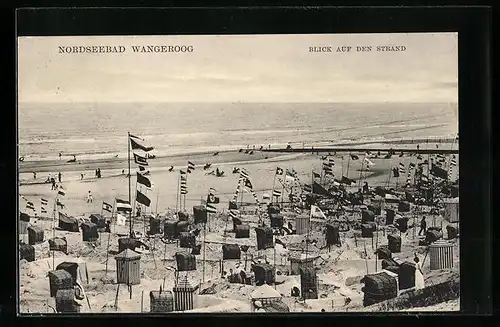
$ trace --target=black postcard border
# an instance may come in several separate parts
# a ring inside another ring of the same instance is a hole
[[[385,7],[346,7],[342,8],[324,7],[277,7],[271,8],[128,8],[80,8],[21,9],[16,12],[16,32],[10,40],[16,50],[15,36],[78,35],[238,34],[372,33],[397,32],[459,32],[459,134],[462,140],[460,146],[461,161],[460,166],[460,179],[462,200],[460,204],[461,224],[461,313],[474,314],[492,312],[492,278],[491,163],[491,53],[490,42],[491,10],[487,7]],[[2,255],[10,279],[1,279],[4,283],[0,314],[15,317],[17,310],[18,283],[11,283],[17,278],[17,239],[12,231],[16,230],[17,176],[17,144],[16,140],[17,116],[15,82],[11,110],[6,110],[15,123],[3,130],[9,146],[2,162],[5,185],[16,185],[2,198],[2,208],[7,212],[12,212],[3,231],[2,240],[5,244]],[[234,318],[243,320],[256,317],[244,314],[232,315],[192,315],[182,314],[182,320],[189,317],[202,318],[205,323],[237,323]],[[265,315],[269,317],[284,319],[293,318],[299,323],[311,318],[321,316],[347,319],[360,313],[342,313],[338,314],[305,314]],[[120,314],[115,321],[139,316],[142,322],[150,319],[139,314]],[[399,317],[406,314],[370,313],[370,315]],[[89,318],[78,316],[80,322],[85,323]],[[177,315],[167,319],[176,320]],[[11,58],[14,65],[16,57]],[[419,319],[424,319],[420,312]],[[100,317],[111,317],[107,314]]]

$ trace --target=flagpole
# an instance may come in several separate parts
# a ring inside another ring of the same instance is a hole
[[[57,208],[57,201],[58,197],[56,194],[54,209],[53,227],[52,225],[53,233],[53,238],[55,238],[55,220]],[[55,270],[56,270],[55,266],[55,262],[54,249],[52,251],[53,265],[52,269]]]
[[[275,183],[276,177],[277,174],[275,173],[277,172],[275,169],[275,172],[273,180],[272,195],[271,193],[272,199],[276,198],[274,196]]]
[[[111,229],[110,228],[110,233],[108,234],[108,238],[106,254],[106,261],[105,276],[107,276],[108,270],[108,269],[109,249],[111,233]],[[111,214],[111,222],[113,221],[114,207],[116,204],[116,198],[115,198]],[[116,223],[115,221],[114,225],[115,233],[116,231]]]
[[[349,167],[351,156],[351,155],[349,152],[348,159],[347,168],[346,177],[349,178]]]
[[[129,189],[128,187],[129,193],[129,205],[131,202],[131,179],[130,154],[130,134],[131,133],[127,132],[128,138],[127,136],[128,155],[128,179]],[[132,212],[129,212],[129,230],[130,236],[132,239]],[[135,201],[134,203],[134,208],[135,206]]]
[[[390,184],[391,177],[393,173],[392,170],[393,169],[392,164],[392,159],[390,162],[389,173],[387,181],[386,187],[389,188]]]
[[[179,187],[180,189],[180,176],[182,175],[179,175],[178,178],[177,188],[176,197],[176,213],[178,210],[178,202],[180,202]]]
[[[365,155],[362,161],[362,165],[361,166],[359,178],[358,183],[358,189],[360,188],[362,181],[362,174],[364,167],[364,161],[366,160],[364,160],[366,157],[366,155]]]
[[[132,216],[133,218],[136,213],[136,207],[137,199],[135,199],[133,205],[132,213],[131,214],[131,218]],[[130,230],[131,238],[133,238],[132,235],[132,229],[133,225],[132,222],[132,218],[130,221]],[[136,195],[137,193],[137,181],[136,179],[135,187]]]
[[[206,222],[205,222],[204,226],[204,230],[203,247],[203,284],[205,281],[205,272],[206,254]],[[207,222],[209,218],[209,214],[207,210]]]
[[[155,209],[155,214],[158,215],[158,211],[156,210],[158,210],[159,194],[159,189],[158,187],[157,193],[157,197]]]

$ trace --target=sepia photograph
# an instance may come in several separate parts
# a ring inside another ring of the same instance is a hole
[[[20,314],[79,313],[141,313],[145,314],[204,313],[435,312],[460,311],[460,246],[458,98],[458,33],[373,33],[369,34],[309,34],[85,36],[23,36],[17,38],[18,264],[18,310]]]

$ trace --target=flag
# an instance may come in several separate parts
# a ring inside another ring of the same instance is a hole
[[[41,207],[41,213],[47,213],[46,209],[43,207]]]
[[[295,178],[293,173],[287,170],[286,169],[285,180],[286,181],[291,181],[291,182],[295,181]]]
[[[115,200],[116,202],[116,210],[118,211],[131,212],[132,210],[132,208],[129,201],[127,201],[116,198]]]
[[[330,170],[325,170],[325,176],[329,175],[330,176],[334,176],[333,172]]]
[[[317,218],[326,219],[326,217],[319,207],[315,206],[316,205],[311,205],[311,218]]]
[[[207,204],[216,204],[220,203],[220,201],[219,197],[214,196],[214,194],[209,194],[207,197],[207,201],[206,199]]]
[[[312,192],[312,186],[307,184],[304,184],[303,188],[305,192],[309,193]]]
[[[276,170],[276,175],[283,175],[283,169],[279,167],[277,167]]]
[[[144,139],[134,135],[130,134],[129,133],[129,137],[132,138],[133,138],[144,141]]]
[[[335,165],[335,161],[334,158],[328,158],[328,162],[331,167]]]
[[[237,218],[239,215],[239,210],[235,209],[230,209],[229,212],[230,217],[235,218]]]
[[[209,190],[209,194],[213,194],[217,191],[213,188],[210,188]]]
[[[57,205],[58,206],[62,208],[63,208],[66,206],[61,202],[60,201],[58,198],[56,203]]]
[[[404,174],[406,171],[404,163],[399,163],[399,172],[400,174]]]
[[[396,167],[395,167],[392,169],[393,173],[393,177],[397,177],[396,178],[400,176],[399,169]]]
[[[43,198],[41,198],[41,205],[43,206],[48,205],[48,200],[47,200]]]
[[[430,172],[433,176],[438,177],[443,179],[447,179],[448,176],[447,171],[436,165],[432,165],[431,172]]]
[[[340,183],[348,185],[352,185],[350,184],[354,183],[354,181],[344,176],[343,175],[341,180]]]
[[[364,160],[367,164],[368,166],[372,166],[375,164],[367,158],[365,156]]]
[[[150,146],[146,146],[142,144],[141,144],[135,140],[131,137],[130,139],[131,145],[132,150],[136,150],[139,149],[143,151],[148,152],[154,149],[155,148]]]
[[[144,171],[147,169],[143,166],[141,165],[137,166],[139,167],[139,171]]]
[[[103,202],[102,209],[109,212],[112,212],[112,207],[113,209],[112,205],[105,202]]]
[[[180,170],[179,170],[181,175],[183,175],[187,174],[186,171]]]
[[[29,202],[26,204],[26,208],[28,209],[35,210],[33,203]]]
[[[126,217],[121,214],[118,211],[116,214],[116,224],[120,226],[124,226],[126,223]]]
[[[195,170],[195,164],[193,162],[189,161],[188,160],[187,173],[192,173],[190,172]]]
[[[457,164],[457,162],[454,156],[453,156],[450,161],[450,166],[456,166]]]
[[[351,154],[350,156],[352,160],[358,160],[359,158],[359,156]]]
[[[183,188],[181,187],[180,195],[181,194],[182,195],[186,195],[188,193],[187,188]]]
[[[273,192],[273,196],[276,197],[280,197],[281,195],[281,191],[279,190],[274,190]]]
[[[253,188],[253,186],[250,180],[248,179],[246,179],[244,185],[246,188],[251,189]]]
[[[137,173],[137,183],[141,184],[149,188],[151,188],[151,183],[149,179],[138,172]]]
[[[412,169],[416,167],[415,163],[412,162],[409,164],[409,168]]]
[[[136,201],[141,204],[147,206],[145,207],[149,207],[151,202],[151,200],[145,195],[141,192],[137,190],[136,197]]]
[[[320,174],[313,172],[313,177],[315,178],[319,178],[322,176]]]
[[[213,204],[207,203],[206,205],[206,209],[207,213],[216,213],[216,208]]]
[[[58,195],[65,196],[66,192],[65,194],[65,190],[61,187],[60,188],[59,186]]]
[[[240,178],[247,179],[249,178],[249,175],[247,171],[246,171],[242,168],[240,171]]]
[[[133,153],[134,157],[134,162],[139,165],[148,166],[148,163],[146,158],[139,155],[135,153]]]

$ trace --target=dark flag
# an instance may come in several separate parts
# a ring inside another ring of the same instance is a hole
[[[319,178],[322,176],[320,174],[313,172],[314,179],[315,178]]]
[[[276,175],[283,175],[283,169],[279,167],[277,167],[276,170]]]
[[[141,184],[149,188],[151,188],[151,183],[149,179],[138,172],[137,173],[137,183]]]
[[[151,200],[145,195],[139,191],[137,189],[136,200],[137,202],[148,207],[150,206]]]
[[[148,163],[146,158],[139,155],[133,152],[134,158],[135,163],[139,165],[148,166]]]
[[[147,169],[143,166],[141,165],[137,166],[139,167],[139,171],[144,171]]]
[[[133,150],[139,149],[143,151],[148,152],[154,149],[154,147],[147,146],[143,145],[136,141],[131,137],[130,139],[132,151]]]
[[[248,188],[248,189],[252,189],[253,187],[253,186],[250,180],[248,179],[246,179],[244,183],[244,186]]]
[[[344,176],[342,176],[342,178],[340,182],[343,184],[350,185],[354,182],[354,181]]]
[[[218,204],[220,201],[219,197],[214,196],[213,194],[209,194],[207,197],[207,201],[206,199],[207,204]]]
[[[145,140],[137,136],[130,134],[129,133],[130,138],[133,138],[138,139],[143,141]]]
[[[393,156],[391,155],[393,154],[389,153],[383,158],[385,159],[389,159]]]
[[[192,173],[190,172],[195,170],[195,164],[190,161],[188,161],[187,173]]]
[[[180,170],[180,173],[181,175],[185,175],[186,173],[186,171]]]
[[[447,179],[448,175],[446,170],[436,165],[432,165],[431,171],[430,173],[434,176],[444,179]]]
[[[359,158],[359,156],[351,154],[352,155],[350,155],[352,160],[358,160]]]
[[[313,185],[313,193],[321,195],[325,195],[327,196],[331,195],[323,186],[316,182],[314,182]]]
[[[397,177],[396,178],[400,176],[399,171],[400,170],[396,167],[394,167],[393,169],[392,167],[393,177]]]

